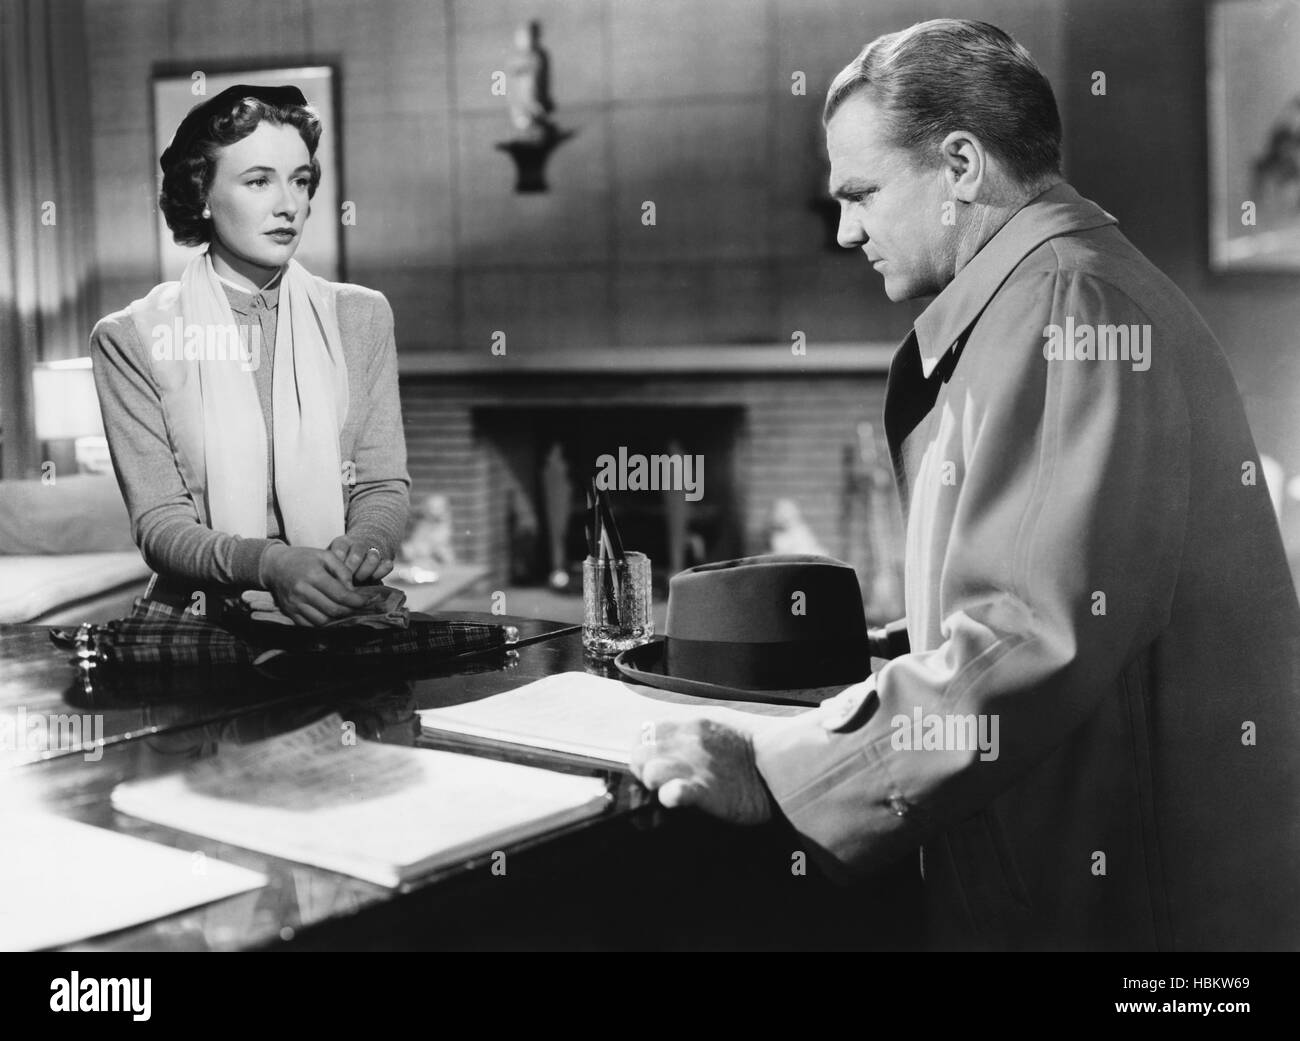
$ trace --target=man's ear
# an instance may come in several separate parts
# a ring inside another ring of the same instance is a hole
[[[940,147],[941,157],[946,181],[957,200],[966,203],[973,203],[980,197],[987,171],[986,153],[981,143],[969,132],[955,131],[947,134]]]

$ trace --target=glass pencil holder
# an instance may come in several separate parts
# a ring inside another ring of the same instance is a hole
[[[582,637],[584,649],[590,654],[603,658],[611,658],[623,651],[648,642],[653,636],[651,565],[649,558],[638,552],[627,552],[622,561],[588,556],[583,562],[583,592],[584,614]]]

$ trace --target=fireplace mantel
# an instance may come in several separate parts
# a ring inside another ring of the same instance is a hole
[[[488,350],[466,351],[399,351],[399,371],[403,376],[448,375],[476,376],[515,373],[568,375],[585,373],[598,374],[647,373],[663,375],[726,374],[812,375],[817,374],[886,374],[897,345],[878,343],[808,343],[805,355],[793,356],[791,344],[730,344],[535,351],[520,349],[505,355],[492,355]]]

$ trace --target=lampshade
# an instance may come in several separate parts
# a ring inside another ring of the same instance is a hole
[[[41,442],[103,435],[104,430],[93,378],[91,359],[87,357],[39,363],[33,369],[33,383],[36,435]]]

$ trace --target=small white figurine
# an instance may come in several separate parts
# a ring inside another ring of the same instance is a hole
[[[803,517],[795,500],[786,498],[774,501],[770,523],[770,545],[772,553],[827,555]]]
[[[451,565],[457,561],[452,542],[453,526],[449,499],[445,494],[435,493],[427,496],[412,510],[412,518],[408,534],[402,545],[403,564],[412,572],[434,573],[437,567]],[[424,581],[435,580],[425,576]]]

